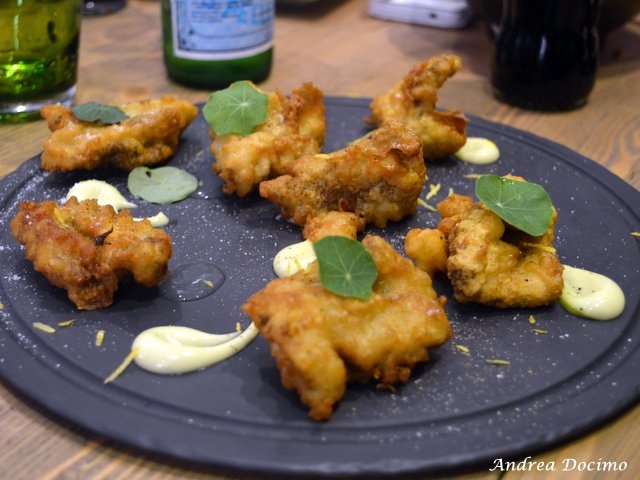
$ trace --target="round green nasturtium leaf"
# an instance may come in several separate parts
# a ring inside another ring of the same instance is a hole
[[[72,112],[78,120],[94,123],[99,123],[109,125],[118,123],[129,118],[119,107],[93,102],[83,104],[75,105],[71,107]]]
[[[541,236],[548,230],[553,214],[553,210],[551,200],[543,187],[537,184],[509,179],[494,175],[481,175],[476,182],[476,195],[490,210],[497,214],[500,218],[514,227],[534,237]]]
[[[239,81],[232,84],[227,88],[216,92],[210,95],[209,99],[203,108],[203,114],[213,132],[221,136],[231,134],[247,135],[264,122],[266,118],[269,99],[267,94],[261,92],[249,81]]]
[[[176,167],[166,166],[153,169],[142,166],[134,169],[129,173],[128,180],[128,188],[133,195],[149,202],[159,204],[167,204],[176,202],[185,199],[192,193],[197,190],[199,182],[195,176],[185,170]]]
[[[342,236],[327,236],[314,243],[314,249],[318,262],[321,282],[326,289],[338,295],[345,297],[352,297],[367,300],[371,297],[373,284],[378,276],[377,268],[372,256],[359,242]]]

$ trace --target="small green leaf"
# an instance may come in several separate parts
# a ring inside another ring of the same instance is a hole
[[[118,123],[129,118],[119,107],[93,102],[88,103],[76,105],[71,107],[72,112],[76,118],[82,121],[105,124],[109,125]]]
[[[218,135],[238,134],[247,135],[253,131],[255,127],[264,123],[267,115],[268,95],[259,91],[250,81],[240,81],[232,84],[227,88],[211,94],[207,103],[203,108],[203,114],[213,131]]]
[[[143,167],[137,167],[130,172],[128,178],[128,188],[133,195],[147,201],[158,204],[166,204],[176,202],[185,199],[198,188],[198,179],[190,173],[182,169],[176,167],[166,166],[154,169]]]
[[[372,286],[377,276],[377,267],[370,253],[357,241],[341,236],[327,236],[313,244],[319,267],[321,282],[326,289],[338,295],[345,297],[352,297],[367,300],[372,296]]]
[[[551,200],[542,186],[533,183],[513,180],[495,175],[481,175],[476,182],[476,195],[485,205],[502,219],[514,227],[534,237],[542,235],[548,230],[553,213]]]

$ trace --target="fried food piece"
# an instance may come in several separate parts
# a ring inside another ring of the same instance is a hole
[[[169,95],[158,99],[127,103],[119,106],[130,118],[113,125],[105,125],[81,121],[76,118],[70,109],[61,105],[49,105],[41,108],[41,114],[47,121],[53,135],[45,142],[41,160],[42,168],[49,171],[93,170],[99,167],[111,166],[127,171],[139,166],[151,166],[163,162],[173,154],[178,144],[181,134],[197,115],[197,108],[190,102],[175,99]]]
[[[446,263],[448,255],[448,248],[445,236],[439,229],[413,229],[408,232],[405,241],[405,253],[416,262],[416,266],[427,273],[431,278],[438,271],[446,273]]]
[[[253,295],[242,308],[246,312],[268,341],[280,372],[283,386],[298,392],[303,403],[310,408],[309,415],[315,420],[326,420],[331,417],[334,405],[344,396],[347,381],[366,381],[373,379],[388,388],[399,382],[407,382],[414,364],[429,360],[428,349],[442,345],[453,335],[443,307],[444,298],[438,298],[431,285],[431,279],[380,237],[369,235],[361,242],[373,257],[378,269],[378,277],[373,287],[374,293],[368,301],[337,296],[324,288],[320,282],[317,261],[305,270],[290,277],[273,280],[261,291]]]
[[[210,131],[212,143],[210,149],[216,159],[212,170],[226,182],[222,190],[229,195],[235,193],[242,197],[250,194],[261,181],[276,177],[284,174],[288,165],[300,156],[319,153],[323,145],[326,127],[323,93],[311,83],[304,83],[301,88],[294,89],[288,99],[278,90],[269,94],[267,119],[251,133],[243,136],[234,134],[219,136]]]
[[[11,231],[16,240],[25,245],[27,259],[33,262],[34,269],[40,272],[54,285],[67,290],[70,299],[80,310],[91,310],[111,305],[120,280],[131,273],[137,283],[150,287],[158,285],[166,275],[172,250],[170,236],[162,230],[153,228],[148,220],[134,221],[130,213],[124,210],[116,214],[111,206],[99,206],[95,200],[86,200],[79,203],[73,196],[61,207],[51,200],[40,203],[24,202],[20,204],[18,213],[11,223]]]
[[[455,74],[461,68],[461,59],[455,55],[440,55],[415,65],[403,79],[388,92],[374,98],[370,106],[372,114],[367,122],[378,125],[390,120],[400,121],[419,134],[424,144],[424,158],[428,160],[439,160],[459,150],[466,143],[466,126],[468,121],[459,110],[440,111],[436,110],[437,92],[447,79]]]
[[[362,232],[364,230],[366,223],[362,217],[350,212],[342,212],[332,211],[320,214],[307,220],[303,232],[303,237],[305,240],[316,241],[324,237],[334,235],[347,237],[356,240],[358,232]]]
[[[352,212],[380,228],[384,228],[389,220],[397,221],[415,212],[418,198],[424,183],[426,170],[422,156],[422,143],[416,134],[399,122],[390,122],[377,129],[369,138],[364,138],[341,150],[328,154],[308,155],[300,158],[290,165],[287,174],[260,184],[260,195],[281,207],[282,216],[287,219],[292,218],[299,225],[305,225],[307,219],[329,211]]]
[[[437,205],[443,218],[438,224],[437,230],[411,230],[406,237],[405,252],[415,260],[418,267],[428,272],[439,270],[445,272],[452,283],[456,300],[463,303],[472,302],[503,308],[534,307],[549,304],[558,298],[562,292],[563,284],[562,274],[563,268],[552,246],[557,215],[555,209],[548,231],[540,237],[532,237],[510,226],[481,203],[474,204],[471,197],[454,194]]]

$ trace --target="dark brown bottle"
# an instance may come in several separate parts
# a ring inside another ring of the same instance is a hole
[[[491,72],[491,83],[494,94],[497,98],[508,103],[526,108],[545,110],[567,110],[580,107],[585,104],[595,82],[599,53],[597,24],[600,0],[504,0],[501,23],[496,37]]]

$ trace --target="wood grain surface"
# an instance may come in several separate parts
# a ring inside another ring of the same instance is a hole
[[[464,29],[448,30],[377,20],[367,15],[367,0],[323,0],[307,7],[277,9],[274,68],[271,77],[260,86],[267,90],[278,88],[286,92],[310,79],[327,94],[369,97],[391,87],[415,62],[443,52],[454,52],[462,57],[463,69],[441,89],[439,105],[446,108],[459,108],[468,113],[516,127],[562,144],[598,162],[636,188],[640,188],[640,16],[609,35],[605,41],[596,85],[586,106],[573,112],[557,113],[530,112],[505,105],[493,99],[488,82],[491,45],[479,20]],[[225,479],[246,477],[178,462],[168,458],[129,449],[86,432],[38,408],[6,384],[0,383],[0,479]],[[210,92],[182,87],[167,79],[162,58],[159,2],[152,0],[130,0],[127,8],[113,15],[83,19],[77,101],[119,102],[171,94],[197,102],[205,101]],[[584,437],[549,452],[536,454],[534,460],[559,463],[568,458],[584,461],[625,461],[630,464],[625,472],[560,472],[544,478],[580,479],[640,479],[640,407],[636,406],[618,419]],[[0,178],[23,162],[39,153],[48,133],[43,120],[30,123],[0,126]],[[473,473],[472,478],[543,478],[536,472],[483,472]]]

